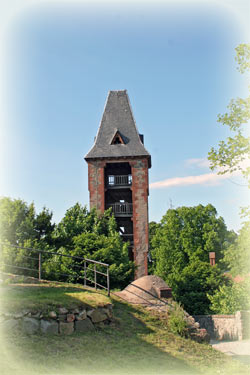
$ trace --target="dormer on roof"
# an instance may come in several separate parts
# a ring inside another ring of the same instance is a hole
[[[112,140],[110,144],[112,145],[123,144],[123,145],[125,144],[122,136],[120,132],[118,131],[120,130],[116,130],[114,136],[113,135]]]
[[[85,157],[85,160],[104,158],[116,158],[121,157],[125,158],[134,157],[146,157],[148,160],[148,167],[151,167],[151,156],[145,148],[143,142],[143,136],[139,134],[135,123],[126,89],[122,91],[111,91],[109,92],[105,107],[94,145]]]

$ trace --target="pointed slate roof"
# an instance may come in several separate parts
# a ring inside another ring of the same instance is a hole
[[[149,168],[151,165],[151,156],[145,148],[142,142],[135,123],[126,89],[123,91],[111,91],[109,92],[102,118],[95,141],[94,145],[85,157],[85,160],[100,158],[138,157],[147,157],[149,160]],[[123,143],[114,144],[113,140],[117,133],[121,136]]]

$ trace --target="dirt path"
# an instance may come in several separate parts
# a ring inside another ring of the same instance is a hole
[[[242,362],[243,363],[250,365],[250,340],[232,341],[219,341],[211,340],[210,344],[211,344],[213,348],[222,352],[225,354],[230,356]]]

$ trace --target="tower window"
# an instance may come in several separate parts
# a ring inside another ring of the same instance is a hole
[[[115,134],[112,139],[111,144],[113,145],[120,144],[124,144],[124,141],[119,131],[117,130],[115,133]]]
[[[113,175],[109,175],[108,178],[108,184],[112,186],[113,185],[115,184],[115,176]]]
[[[113,144],[121,144],[121,140],[120,137],[116,137],[114,140]]]

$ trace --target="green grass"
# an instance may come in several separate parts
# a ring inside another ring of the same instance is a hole
[[[32,284],[21,284],[7,285],[0,288],[0,301],[1,311],[5,311],[14,312],[22,310],[33,310],[46,311],[51,309],[55,310],[59,307],[66,307],[75,308],[81,306],[95,307],[99,305],[103,305],[112,302],[104,293],[100,292],[97,293],[91,289],[87,289],[80,285],[75,286],[64,283],[60,283],[46,282],[48,283]]]
[[[141,307],[132,306],[111,295],[110,299],[103,293],[97,293],[92,290],[84,290],[83,287],[64,284],[60,285],[51,283],[36,285],[7,285],[1,288],[3,290],[1,300],[5,309],[9,305],[16,312],[18,308],[32,306],[36,308],[43,306],[46,310],[48,306],[68,306],[72,303],[93,306],[109,302],[113,303],[115,320],[111,325],[88,334],[74,334],[66,337],[62,336],[26,335],[17,332],[13,332],[3,336],[0,349],[2,366],[1,375],[42,374],[50,375],[57,374],[67,375],[74,374],[90,375],[111,374],[146,374],[170,374],[174,375],[185,374],[193,375],[204,374],[218,374],[222,375],[231,374],[249,374],[249,367],[215,350],[209,345],[196,343],[188,339],[183,338],[170,332],[164,318],[147,311]]]

